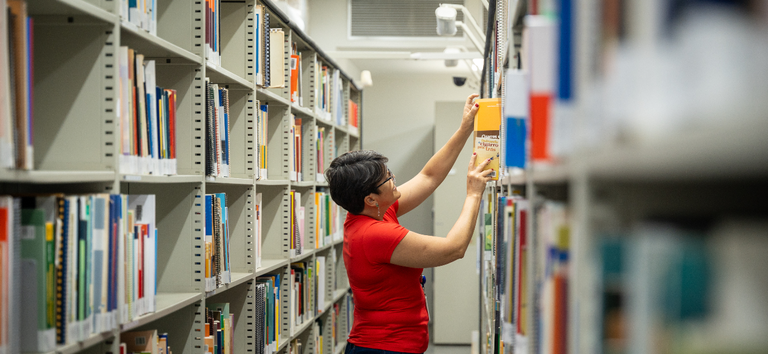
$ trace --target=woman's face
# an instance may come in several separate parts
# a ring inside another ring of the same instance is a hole
[[[395,175],[387,168],[387,173],[385,177],[383,177],[377,188],[379,195],[382,200],[386,205],[390,205],[394,203],[401,195],[396,186],[396,182]]]

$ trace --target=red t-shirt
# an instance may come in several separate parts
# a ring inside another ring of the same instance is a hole
[[[394,249],[409,231],[400,225],[397,218],[399,203],[395,202],[385,213],[382,222],[367,216],[348,214],[344,227],[343,256],[354,300],[354,322],[348,341],[358,346],[391,351],[414,353],[423,353],[428,348],[428,317],[424,293],[420,284],[420,279],[423,269],[398,266],[390,263]]]

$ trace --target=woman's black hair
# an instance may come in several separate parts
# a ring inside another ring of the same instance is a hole
[[[325,177],[328,182],[332,199],[340,206],[353,214],[360,214],[364,209],[364,198],[371,193],[378,193],[376,186],[386,174],[388,158],[372,150],[364,150],[360,151],[351,151],[339,156],[332,161],[329,168],[325,172]]]

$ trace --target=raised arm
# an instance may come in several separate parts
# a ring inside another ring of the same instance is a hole
[[[414,209],[430,196],[443,181],[454,164],[466,141],[473,131],[474,119],[478,109],[478,105],[473,103],[474,98],[479,96],[476,94],[471,94],[467,99],[465,103],[461,124],[459,128],[451,137],[448,141],[427,163],[421,171],[412,179],[397,188],[401,194],[399,201],[398,217]]]
[[[473,168],[477,156],[473,155],[470,160],[467,179],[467,195],[460,215],[456,222],[445,238],[422,235],[411,231],[401,240],[391,256],[391,263],[402,266],[417,268],[423,268],[434,267],[446,264],[463,257],[471,240],[478,214],[483,191],[490,178],[491,169],[485,171],[481,170],[491,161],[487,160]]]

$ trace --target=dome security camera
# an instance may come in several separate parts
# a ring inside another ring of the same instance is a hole
[[[464,85],[467,79],[466,77],[460,77],[454,76],[453,79],[453,83],[458,87],[460,87]]]

